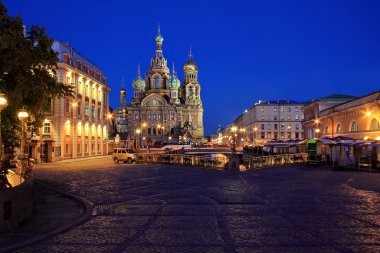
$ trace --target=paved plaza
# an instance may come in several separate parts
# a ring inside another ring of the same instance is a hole
[[[243,172],[231,172],[200,168],[183,167],[164,165],[143,165],[113,164],[109,157],[93,160],[80,162],[39,165],[34,174],[37,178],[59,190],[80,196],[94,203],[90,218],[83,222],[57,235],[49,237],[32,245],[22,248],[18,252],[162,252],[241,252],[380,252],[380,174],[364,172],[354,172],[334,171],[324,167],[282,167]]]

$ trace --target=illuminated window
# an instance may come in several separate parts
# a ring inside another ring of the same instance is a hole
[[[284,112],[284,107],[282,105],[280,108],[280,112]]]
[[[299,108],[297,107],[295,107],[295,112],[298,112],[299,110]]]
[[[100,137],[101,137],[101,127],[99,124],[97,131],[97,136]]]
[[[107,129],[105,125],[103,128],[103,136],[106,137],[107,137]]]
[[[43,134],[50,134],[50,130],[51,126],[49,122],[47,122],[43,124]]]
[[[285,124],[281,124],[281,130],[284,130],[285,128]]]
[[[85,136],[88,136],[89,132],[89,127],[87,123],[85,126]]]
[[[65,124],[65,131],[66,135],[70,135],[70,123],[68,120]]]
[[[380,129],[380,125],[379,121],[375,118],[373,118],[371,122],[370,129],[371,130],[378,130]]]
[[[88,102],[85,102],[85,106],[84,111],[85,115],[88,116],[88,105],[89,107]]]
[[[77,129],[77,134],[78,136],[82,136],[82,125],[83,124],[79,123]]]
[[[359,130],[358,125],[356,121],[353,121],[351,125],[351,129],[350,130],[351,132],[355,132]]]
[[[299,120],[299,115],[295,115],[295,120]]]
[[[287,134],[287,138],[290,139],[291,137],[291,132],[288,132]]]

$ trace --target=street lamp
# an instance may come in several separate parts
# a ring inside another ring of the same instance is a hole
[[[2,158],[3,150],[2,138],[1,133],[1,126],[2,128],[1,121],[1,111],[7,107],[8,103],[7,98],[6,100],[5,94],[1,93],[0,94],[0,158]]]
[[[315,130],[316,134],[316,138],[318,138],[320,131],[320,129],[318,128]]]
[[[136,132],[136,135],[140,138],[139,143],[139,145],[137,145],[137,142],[136,144],[136,148],[137,150],[137,146],[139,146],[141,142],[141,130],[140,129],[136,129],[135,134]],[[137,138],[136,139],[137,141]]]
[[[257,129],[256,125],[253,129],[254,131],[254,141],[256,144],[256,139],[258,127]]]
[[[231,129],[231,130],[233,133],[233,142],[232,153],[235,154],[236,150],[236,135],[237,127],[233,126]]]
[[[22,125],[22,132],[21,143],[21,147],[20,147],[22,152],[24,153],[25,149],[24,151],[25,141],[24,137],[25,127],[25,121],[29,116],[28,112],[23,108],[18,112],[18,119],[21,121]]]

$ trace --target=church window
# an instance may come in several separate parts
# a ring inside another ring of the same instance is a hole
[[[155,88],[159,88],[159,79],[157,76],[155,79]]]
[[[135,116],[135,120],[138,120],[139,119],[139,115],[137,113]]]
[[[91,117],[95,117],[95,107],[96,106],[92,105],[91,110]]]
[[[149,113],[148,115],[148,119],[150,120],[151,119],[151,115]]]
[[[158,119],[160,120],[161,119],[161,115],[159,113],[158,115]]]

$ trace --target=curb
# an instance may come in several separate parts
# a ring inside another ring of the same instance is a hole
[[[45,234],[39,235],[26,240],[22,242],[11,245],[0,249],[0,253],[4,253],[13,251],[30,245],[47,238],[61,233],[68,230],[74,226],[82,223],[86,221],[91,216],[94,205],[91,201],[76,195],[60,191],[45,183],[40,180],[35,179],[34,183],[39,184],[55,192],[63,195],[67,197],[72,199],[83,206],[85,210],[84,214],[80,217],[72,222],[65,225],[57,228]]]

